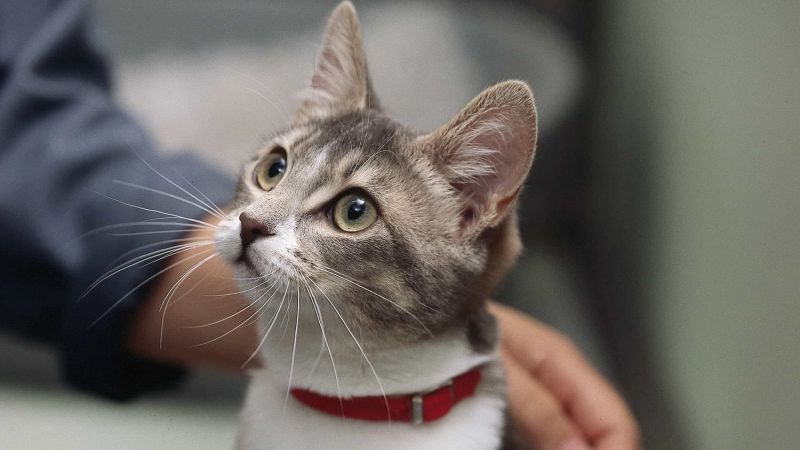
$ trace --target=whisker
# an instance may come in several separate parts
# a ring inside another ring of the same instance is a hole
[[[373,365],[367,356],[361,344],[356,337],[332,300],[328,296],[313,280],[309,280],[320,292],[324,296],[339,318],[356,345],[364,359],[367,363],[376,380],[377,383],[385,402],[388,417],[390,426],[391,426],[391,416],[388,399],[381,381]]]
[[[113,180],[114,183],[121,185],[154,193],[174,199],[181,202],[195,207],[220,219],[224,219],[224,216],[213,210],[207,205],[205,203],[201,204],[164,191],[120,180]]]
[[[277,281],[263,290],[265,291],[253,302],[248,303],[248,304],[238,311],[227,316],[227,317],[208,323],[199,325],[185,326],[184,328],[192,329],[203,328],[215,325],[228,320],[248,310],[253,306],[258,303],[261,299],[265,295],[274,287],[277,282]],[[273,297],[271,297],[266,301],[268,302]]]
[[[209,297],[220,297],[237,295],[252,291],[268,283],[270,280],[268,276],[275,272],[274,270],[268,274],[264,275],[264,281],[250,288],[236,292],[229,293],[223,294],[209,294],[203,295]]]
[[[173,305],[178,302],[187,297],[191,293],[199,286],[208,278],[210,277],[211,273],[206,273],[196,282],[187,290],[174,300],[170,303]]]
[[[265,332],[257,347],[240,367],[240,369],[244,369],[258,354],[266,341],[272,329],[276,322],[278,316],[283,305],[291,283],[287,280],[286,288],[282,298],[281,302],[278,307],[274,316],[271,323]]]
[[[428,333],[432,336],[432,332],[428,328],[418,317],[401,305],[370,289],[326,266],[319,265],[319,269],[324,272],[337,277],[376,296],[386,301],[410,316]]]
[[[160,270],[135,286],[135,287],[128,291],[113,304],[102,314],[88,326],[92,327],[110,313],[114,308],[140,288],[165,272],[191,259],[213,251],[213,248],[190,256],[172,264]]]
[[[256,318],[251,318],[245,319],[245,321],[244,326],[248,326],[256,322],[260,319],[260,316]],[[271,300],[274,295],[280,289],[276,286],[275,289],[267,301],[267,303],[271,302]],[[277,282],[279,280],[276,280],[276,284]],[[269,287],[272,288],[273,285]]]
[[[106,280],[115,275],[123,271],[138,265],[146,266],[163,260],[180,253],[196,248],[212,245],[212,241],[200,241],[195,243],[172,246],[165,249],[161,249],[138,256],[111,269],[102,275],[94,282],[79,296],[78,301],[82,300],[98,286]]]
[[[101,193],[93,189],[87,188],[89,191],[113,201],[139,210],[161,214],[165,217],[168,217],[186,220],[193,223],[207,226],[213,229],[219,228],[217,226],[201,220],[166,212],[129,203]]]
[[[289,376],[287,390],[284,403],[283,409],[284,413],[288,402],[288,400],[291,389],[295,360],[297,341],[299,326],[300,306],[301,302],[299,296],[299,284],[298,287],[298,297],[296,313],[296,318],[291,360]]]
[[[196,264],[183,274],[167,293],[164,300],[160,306],[158,311],[162,311],[161,323],[159,341],[159,348],[162,348],[164,335],[164,327],[167,310],[171,299],[178,288],[193,272],[214,257],[218,256],[217,252],[205,258]]]
[[[238,281],[244,281],[262,279],[263,277],[261,276],[257,276],[253,277],[245,277],[241,278],[235,277],[226,277],[226,279],[228,279]]]
[[[130,255],[148,248],[172,244],[192,242],[202,241],[205,239],[196,237],[194,238],[186,238],[172,239],[160,241],[143,245],[130,250],[125,252],[120,255],[110,263],[108,264],[108,268],[112,267],[116,264],[121,260]]]
[[[305,284],[313,305],[320,329],[322,336],[323,342],[328,352],[337,388],[337,395],[340,400],[340,407],[343,417],[344,415],[342,399],[340,383],[333,355],[328,341],[326,336],[324,324],[322,317],[320,306],[309,286],[307,277],[303,276],[306,281]]]
[[[208,203],[203,203],[217,212],[224,218],[226,214],[218,205],[206,195],[190,181],[182,175],[180,175],[183,180],[191,187],[201,195]]]
[[[128,145],[131,149],[137,156],[149,169],[155,173],[160,177],[169,183],[174,186],[194,200],[210,208],[210,207],[201,200],[191,193],[167,177],[157,170],[141,156],[138,152],[130,142],[128,142]],[[218,218],[224,218],[224,215]]]
[[[404,309],[404,307],[380,294],[366,287],[344,275],[328,267],[324,266],[319,266],[322,270],[336,276],[382,299],[390,303],[400,309]]]
[[[374,291],[370,290],[364,286],[359,284],[362,289],[365,289],[369,292],[374,294],[391,303],[400,309],[406,311],[404,307]],[[355,283],[357,282],[346,275],[329,267],[323,266],[321,268],[331,271],[336,275],[343,277],[348,281]],[[440,313],[441,311],[431,306],[421,302],[418,302],[419,305],[431,311],[436,313]]]
[[[277,287],[267,300],[260,306],[247,318],[237,325],[237,326],[217,337],[199,344],[192,345],[192,348],[203,346],[220,340],[244,326],[253,318],[261,315],[266,310],[272,299],[276,291],[277,293]],[[219,323],[232,317],[239,314],[239,313],[248,309],[255,304],[269,292],[270,287],[254,302],[238,312],[222,320],[218,321],[214,323]]]
[[[185,224],[183,229],[174,229],[153,231],[135,232],[109,233],[110,236],[120,237],[129,236],[153,235],[162,234],[168,234],[183,233],[193,229],[202,228],[199,225]]]
[[[82,239],[87,238],[105,231],[120,228],[139,226],[156,226],[179,225],[187,225],[187,223],[179,222],[160,222],[160,220],[169,219],[174,219],[171,217],[160,217],[145,220],[143,221],[129,222],[106,225],[88,231],[66,242],[65,245],[71,244]]]
[[[325,352],[326,347],[325,346],[324,341],[321,337],[320,342],[320,348],[316,357],[306,377],[307,380],[311,379],[318,367]]]
[[[283,331],[280,338],[279,342],[280,344],[283,340],[288,330],[288,319],[289,307],[291,306],[292,300],[290,296],[288,305],[283,317],[281,320],[281,325],[279,326],[283,327]],[[299,283],[298,285],[298,302],[299,300]]]

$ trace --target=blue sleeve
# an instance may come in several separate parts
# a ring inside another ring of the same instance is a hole
[[[84,0],[5,0],[0,3],[0,266],[0,330],[52,345],[61,355],[64,378],[73,386],[115,399],[127,399],[143,391],[167,387],[180,379],[181,369],[137,359],[124,348],[129,324],[147,285],[126,297],[127,293],[165,267],[163,262],[132,267],[108,279],[78,302],[82,292],[123,255],[141,247],[151,252],[167,245],[157,243],[182,238],[180,227],[165,227],[165,233],[118,237],[103,233],[81,237],[103,226],[154,219],[159,214],[125,206],[104,196],[144,208],[197,219],[204,214],[198,208],[161,195],[123,185],[118,180],[186,196],[145,165],[143,159],[173,180],[188,180],[218,205],[233,195],[233,182],[190,156],[167,157],[158,153],[142,128],[111,99],[108,69]]]

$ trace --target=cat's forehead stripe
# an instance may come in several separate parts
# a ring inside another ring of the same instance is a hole
[[[333,154],[330,150],[334,144],[326,144],[319,152],[314,159],[309,168],[309,173],[315,175],[306,203],[307,207],[312,208],[329,200],[343,190],[349,184],[353,184],[346,172],[345,168],[358,163],[362,160],[362,152],[359,150],[352,150],[346,153],[339,159],[334,159]]]
[[[329,144],[325,144],[320,148],[315,150],[315,154],[311,163],[309,170],[313,173],[320,173],[329,162],[328,160],[331,146],[333,144],[327,143]]]
[[[278,138],[278,142],[286,148],[291,149],[302,145],[317,136],[319,131],[317,128],[309,125],[304,125],[293,128]]]

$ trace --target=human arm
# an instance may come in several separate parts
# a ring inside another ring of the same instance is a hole
[[[135,265],[112,276],[82,298],[82,293],[122,255],[141,247],[153,251],[165,248],[170,240],[183,238],[187,226],[121,227],[95,232],[103,227],[164,217],[155,210],[188,218],[171,220],[190,223],[203,213],[200,209],[164,196],[123,185],[117,181],[137,184],[152,189],[174,192],[176,188],[144,164],[143,160],[179,182],[183,176],[218,203],[233,193],[233,183],[193,157],[164,157],[135,121],[113,100],[106,59],[85,0],[9,0],[0,2],[0,237],[0,265],[0,330],[51,346],[58,352],[64,377],[72,386],[116,399],[126,399],[144,391],[174,384],[182,370],[136,357],[124,346],[129,324],[147,286],[136,287],[165,267],[161,261]],[[140,232],[146,228],[164,233],[110,236],[114,232]]]

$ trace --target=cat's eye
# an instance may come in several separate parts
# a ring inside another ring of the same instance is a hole
[[[335,203],[331,212],[331,219],[336,227],[346,232],[356,232],[364,230],[374,223],[377,219],[378,214],[373,202],[369,197],[361,192],[355,191],[346,194],[340,197]]]
[[[282,179],[287,169],[287,158],[286,151],[282,148],[276,148],[256,167],[255,174],[255,180],[259,187],[266,191],[272,190]]]

